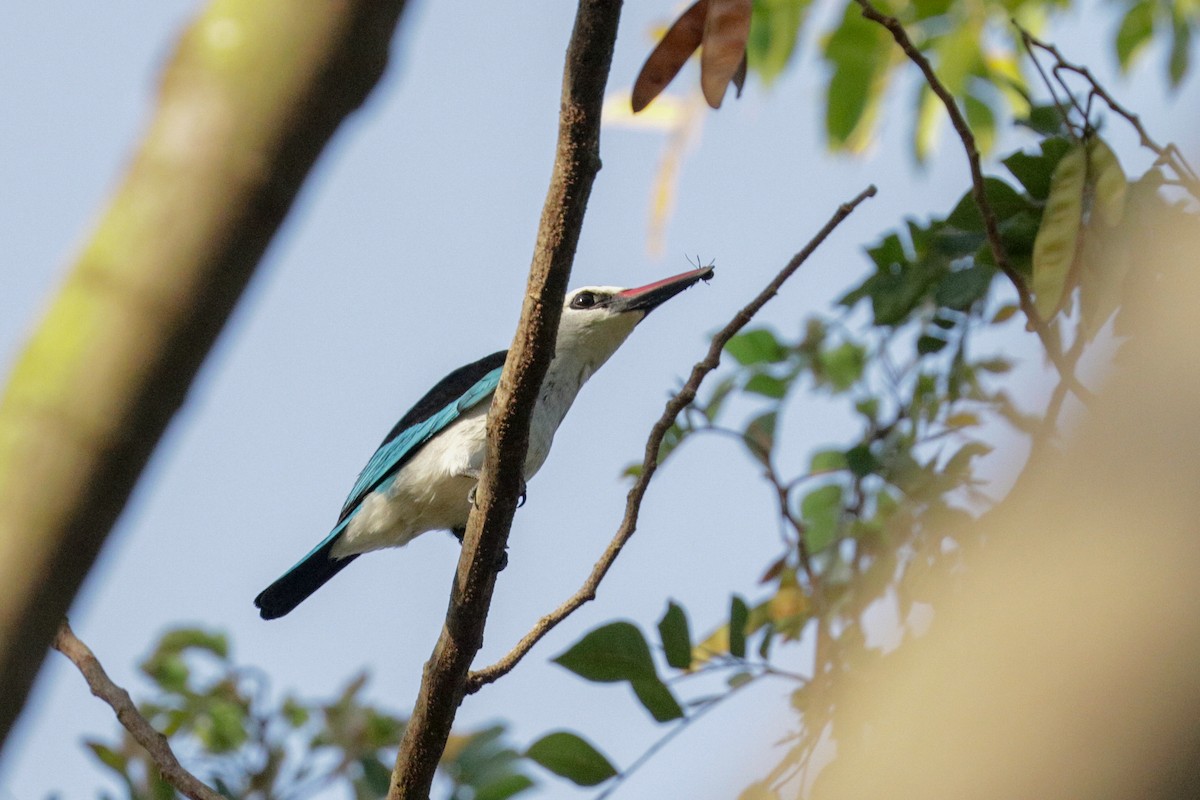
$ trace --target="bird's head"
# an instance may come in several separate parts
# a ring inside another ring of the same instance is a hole
[[[567,294],[560,322],[556,347],[556,357],[580,361],[591,373],[609,358],[650,311],[699,281],[711,278],[713,267],[702,267],[637,288],[627,289],[609,286],[582,287]]]

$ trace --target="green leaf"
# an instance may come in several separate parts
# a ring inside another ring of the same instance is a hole
[[[995,358],[986,359],[975,362],[974,366],[978,369],[994,374],[1004,374],[1012,370],[1013,365],[1011,361],[1003,357],[993,357]]]
[[[657,722],[667,722],[684,716],[682,708],[669,689],[658,677],[637,679],[630,682],[635,694],[639,700]]]
[[[1168,65],[1168,72],[1172,88],[1178,87],[1190,67],[1190,42],[1192,31],[1188,16],[1182,11],[1178,5],[1173,5],[1173,19],[1170,55]]]
[[[1064,124],[1062,115],[1056,106],[1049,104],[1031,107],[1028,118],[1017,120],[1018,124],[1024,125],[1042,136],[1057,136],[1063,134]]]
[[[692,642],[687,618],[683,609],[673,601],[668,604],[667,610],[658,624],[660,638],[667,662],[672,667],[678,669],[686,669],[690,667],[691,661]]]
[[[976,139],[978,150],[984,154],[990,153],[995,143],[996,127],[996,120],[994,111],[988,104],[971,95],[966,95],[963,101],[966,119],[970,128]]]
[[[1108,144],[1100,136],[1094,136],[1087,142],[1088,162],[1088,182],[1094,186],[1092,197],[1092,219],[1108,227],[1116,227],[1123,217],[1129,183],[1116,155]]]
[[[852,474],[861,478],[876,472],[879,466],[879,461],[871,451],[868,445],[861,444],[845,452],[845,460]]]
[[[617,775],[617,771],[606,757],[592,745],[578,735],[564,731],[549,733],[531,745],[526,751],[525,755],[546,769],[581,786],[595,786]]]
[[[935,300],[939,305],[956,310],[967,311],[977,302],[986,296],[995,273],[994,269],[979,264],[970,267],[950,272],[938,285],[934,295]]]
[[[869,421],[873,423],[878,420],[879,410],[879,399],[876,397],[871,397],[856,402],[854,407],[857,412]]]
[[[685,427],[684,418],[680,416],[668,429],[661,440],[657,456],[657,462],[660,466],[669,456],[687,437],[691,431],[689,427]],[[638,473],[634,477],[640,476],[640,465],[637,465],[637,470],[626,469],[627,474]]]
[[[1036,310],[1043,320],[1049,320],[1061,305],[1068,290],[1068,282],[1077,247],[1078,234],[1082,221],[1087,159],[1084,145],[1075,145],[1059,162],[1053,171],[1050,194],[1034,246],[1032,287]]]
[[[726,400],[730,395],[736,386],[734,378],[731,376],[725,378],[716,385],[713,390],[702,410],[705,416],[710,422],[715,421]]]
[[[800,506],[801,515],[806,526],[805,540],[811,553],[821,552],[835,540],[841,522],[843,499],[843,490],[840,485],[832,484],[815,489],[802,499]]]
[[[358,760],[364,776],[363,780],[368,790],[377,797],[385,797],[389,792],[391,780],[391,770],[387,767],[375,756],[364,756]]]
[[[777,411],[769,411],[756,417],[749,422],[743,434],[744,441],[751,454],[764,464],[769,463],[774,444],[777,419]]]
[[[227,658],[229,653],[228,637],[223,633],[206,631],[194,628],[182,628],[169,631],[161,638],[156,653],[180,653],[189,649],[197,649],[209,652],[221,658]]]
[[[918,163],[924,164],[936,146],[940,132],[942,122],[945,118],[944,107],[927,83],[922,82],[918,102],[918,109],[914,123],[913,140],[914,152]]]
[[[507,800],[528,789],[532,788],[535,784],[528,776],[518,773],[513,773],[491,781],[484,786],[476,787],[472,800]]]
[[[164,690],[169,692],[180,693],[186,691],[190,674],[190,670],[183,658],[177,653],[169,652],[156,655],[141,665],[141,670]]]
[[[754,680],[754,677],[751,673],[743,671],[739,671],[727,678],[727,683],[732,689],[736,689]]]
[[[790,386],[789,382],[765,373],[755,373],[747,382],[744,387],[744,391],[779,400],[785,396]]]
[[[762,363],[774,363],[786,360],[787,356],[787,351],[778,341],[774,333],[768,330],[760,328],[744,332],[733,337],[725,346],[725,350],[741,364],[746,366]]]
[[[746,650],[746,628],[749,616],[749,610],[743,598],[735,594],[731,600],[731,606],[729,628],[729,653],[736,658],[744,658]]]
[[[984,181],[984,190],[992,211],[998,222],[1030,209],[1030,203],[1003,179],[988,176]],[[985,232],[983,219],[972,192],[968,191],[959,202],[946,220],[947,224],[964,231]]]
[[[1122,20],[1115,39],[1115,51],[1122,71],[1127,72],[1142,49],[1152,39],[1154,23],[1154,3],[1150,0],[1142,0],[1129,8]]]
[[[793,57],[801,29],[810,5],[810,0],[767,0],[754,3],[753,7],[750,32],[746,51],[749,68],[759,74],[765,85],[770,85],[784,69]]]
[[[1035,154],[1020,152],[1014,153],[1001,161],[1022,185],[1032,198],[1039,201],[1045,201],[1049,194],[1051,179],[1054,170],[1062,156],[1071,148],[1071,142],[1064,137],[1056,136],[1042,140],[1040,145],[1041,153]]]
[[[844,451],[833,449],[820,451],[813,454],[810,464],[810,473],[821,473],[838,471],[847,468],[847,459]]]
[[[857,345],[850,342],[846,342],[838,346],[821,353],[820,360],[822,372],[835,391],[844,391],[850,388],[861,378],[866,362],[865,350]]]
[[[404,722],[393,716],[383,713],[371,708],[365,708],[366,719],[360,734],[364,742],[368,747],[379,748],[393,745],[399,740],[404,728]]]
[[[102,743],[97,741],[85,741],[85,745],[96,757],[101,763],[123,777],[128,777],[128,758]]]
[[[956,97],[965,93],[968,76],[980,72],[982,65],[982,45],[980,38],[982,27],[982,17],[972,14],[965,20],[962,14],[945,32],[934,40],[933,48],[937,55],[937,74],[944,86]]]
[[[310,718],[310,710],[294,698],[289,696],[285,698],[280,708],[280,715],[293,727],[300,727],[307,723]]]
[[[227,753],[236,750],[249,739],[245,710],[237,704],[226,700],[214,699],[207,709],[207,719],[202,721],[197,727],[197,732],[206,749],[213,753]]]
[[[618,621],[596,628],[567,650],[552,660],[586,680],[597,682],[611,682],[652,678],[657,680],[657,675],[648,645],[639,629],[632,622]]]
[[[948,341],[942,338],[927,334],[919,337],[916,344],[917,354],[924,355],[935,354],[939,352],[948,345]]]
[[[864,18],[856,4],[847,3],[842,21],[826,42],[824,56],[833,69],[827,89],[826,130],[831,146],[837,149],[861,150],[869,140],[870,130],[887,81],[892,41],[885,29]]]

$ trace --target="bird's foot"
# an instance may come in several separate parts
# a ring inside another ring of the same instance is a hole
[[[477,495],[479,471],[473,471],[465,476],[473,478],[478,482],[472,486],[467,495],[467,499],[472,508],[478,508]],[[523,476],[520,479],[520,494],[518,499],[517,508],[522,508],[527,499],[527,484]]]
[[[477,469],[470,469],[461,474],[475,482],[467,493],[467,501],[472,508],[477,508],[477,495],[478,483],[481,476],[481,471]]]

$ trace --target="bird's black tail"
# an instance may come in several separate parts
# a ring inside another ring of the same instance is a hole
[[[254,600],[255,606],[259,608],[261,617],[267,620],[279,618],[287,614],[356,558],[356,554],[337,559],[330,555],[338,536],[331,536],[286,573],[260,593]]]

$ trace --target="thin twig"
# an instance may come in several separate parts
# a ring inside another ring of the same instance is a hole
[[[1067,388],[1061,381],[1054,389],[1046,410],[1041,438],[1049,440],[1058,426],[1058,419],[1067,394]],[[1076,338],[1071,347],[1066,353],[1066,357],[1073,369],[1077,366],[1087,338],[1081,333],[1077,333]],[[1036,441],[1034,447],[1036,451],[1037,447]]]
[[[111,680],[90,648],[77,637],[65,619],[61,623],[52,645],[77,667],[86,681],[92,694],[104,701],[113,709],[120,723],[145,750],[158,768],[163,779],[183,795],[194,800],[225,800],[222,796],[180,765],[167,740],[137,709],[127,691]]]
[[[1130,111],[1113,98],[1085,66],[1068,61],[1054,45],[1040,40],[1014,20],[1013,24],[1019,32],[1027,51],[1045,80],[1045,74],[1034,52],[1035,48],[1044,51],[1056,60],[1055,71],[1064,70],[1078,75],[1089,84],[1089,94],[1099,98],[1115,113],[1125,119],[1138,134],[1141,145],[1154,152],[1160,161],[1169,165],[1176,173],[1185,189],[1196,198],[1200,199],[1200,178],[1174,145],[1162,146],[1153,139],[1143,125],[1138,115]]]
[[[822,596],[820,582],[812,565],[811,555],[806,541],[807,527],[792,514],[789,505],[790,487],[783,482],[768,454],[764,459],[767,480],[775,490],[781,518],[792,527],[796,535],[796,548],[801,566],[809,582],[814,598],[820,602]]]
[[[628,495],[624,517],[616,534],[580,589],[557,608],[540,619],[509,653],[489,667],[470,673],[465,691],[471,693],[511,671],[538,641],[578,608],[595,598],[598,587],[624,546],[635,531],[641,504],[650,481],[658,466],[658,454],[664,436],[683,409],[693,401],[701,383],[718,365],[723,348],[778,291],[783,284],[811,255],[843,220],[862,202],[877,193],[873,184],[840,207],[820,231],[751,302],[741,309],[725,327],[714,336],[705,358],[694,366],[687,382],[668,402],[663,413],[652,429],[647,442],[640,474]]]
[[[603,800],[611,795],[631,776],[672,740],[710,711],[735,695],[742,689],[758,679],[762,675],[753,677],[744,683],[731,687],[729,692],[715,697],[694,713],[678,722],[675,726],[656,741],[609,784],[594,800]]]
[[[863,16],[886,28],[906,55],[921,71],[931,89],[943,103],[966,152],[972,180],[972,195],[984,221],[986,235],[993,258],[997,266],[1009,279],[1016,291],[1019,305],[1026,317],[1029,325],[1039,337],[1048,357],[1057,369],[1062,379],[1083,403],[1089,404],[1095,395],[1075,378],[1054,339],[1047,323],[1037,312],[1032,296],[1022,277],[1013,266],[1003,245],[996,216],[987,197],[979,152],[973,134],[952,95],[937,77],[930,63],[913,43],[897,17],[882,14],[869,0],[855,0],[863,9]]]

